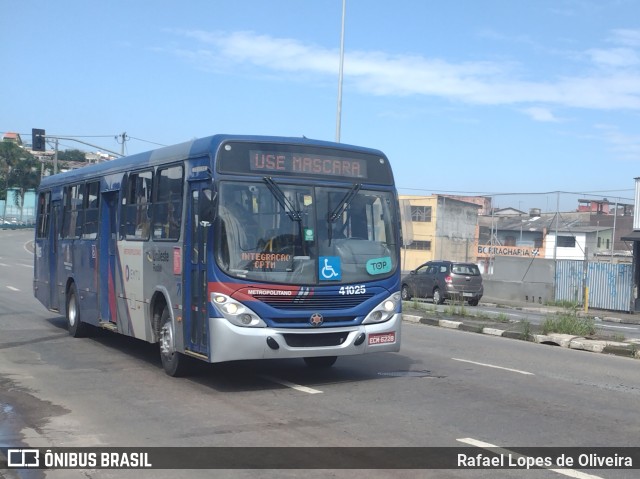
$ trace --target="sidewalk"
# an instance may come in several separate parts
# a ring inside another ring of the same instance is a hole
[[[507,319],[503,314],[479,310],[473,307],[466,306],[462,307],[458,306],[449,307],[442,311],[435,311],[433,303],[417,303],[409,301],[403,303],[403,321],[464,331],[532,342],[542,344],[640,359],[640,339],[618,341],[604,334],[586,337],[554,333],[544,334],[540,325],[532,324],[527,321],[516,321]],[[564,311],[564,308],[520,302],[498,300],[494,302],[489,298],[483,298],[481,304],[488,306],[542,314],[551,314]],[[640,324],[640,317],[635,315],[605,316],[602,311],[591,310],[587,313],[581,312],[578,316],[587,315],[593,317],[598,321],[606,321],[630,324]]]
[[[500,307],[543,314],[548,313],[563,312],[564,308],[553,306],[542,305],[534,302],[525,302],[511,301],[487,297],[482,298],[481,304],[501,308]],[[597,320],[616,323],[640,325],[640,314],[607,311],[594,309],[590,309],[586,312],[582,311],[578,311],[578,316],[589,316],[593,317]]]

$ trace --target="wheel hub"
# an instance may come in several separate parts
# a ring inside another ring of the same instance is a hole
[[[160,333],[160,346],[162,354],[169,355],[173,354],[175,351],[173,328],[171,322],[166,322],[163,326]]]

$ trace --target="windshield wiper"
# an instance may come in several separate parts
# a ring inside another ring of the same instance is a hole
[[[300,211],[296,209],[292,202],[289,200],[280,188],[271,177],[264,177],[263,180],[266,184],[272,194],[277,201],[292,221],[296,221],[301,223],[302,219],[302,215]]]
[[[333,225],[336,221],[346,210],[350,205],[353,200],[359,191],[362,185],[359,183],[354,183],[348,192],[344,196],[340,201],[336,207],[329,213],[327,217],[328,227],[328,235],[329,245],[331,244],[333,233]]]
[[[295,206],[286,196],[282,190],[271,177],[264,177],[263,180],[274,197],[278,202],[290,219],[298,224],[298,233],[297,238],[300,244],[298,245],[294,245],[294,249],[291,255],[291,262],[288,271],[293,271],[293,266],[295,255],[295,247],[299,246],[304,256],[306,253],[305,243],[302,239],[304,234],[302,220],[302,212],[298,209]]]

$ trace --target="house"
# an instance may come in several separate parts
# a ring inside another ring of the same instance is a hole
[[[3,135],[3,141],[10,142],[17,144],[18,146],[22,146],[23,144],[21,137],[19,133],[8,132]]]
[[[483,206],[442,195],[420,196],[406,196],[400,195],[400,199],[402,215],[403,242],[401,266],[405,271],[414,269],[427,261],[438,259],[446,259],[458,261],[476,261],[476,254],[478,231],[478,210]]]
[[[478,264],[485,273],[493,272],[493,261],[496,256],[531,258],[594,260],[601,259],[605,253],[609,253],[607,259],[611,257],[611,248],[615,231],[610,224],[614,221],[593,221],[591,212],[542,213],[537,209],[532,209],[529,215],[516,215],[482,216],[479,220],[479,237],[477,255]]]

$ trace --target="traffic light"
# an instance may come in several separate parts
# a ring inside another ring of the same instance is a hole
[[[32,131],[32,150],[35,151],[42,151],[42,152],[46,150],[45,139],[45,129],[37,129],[33,128]]]

